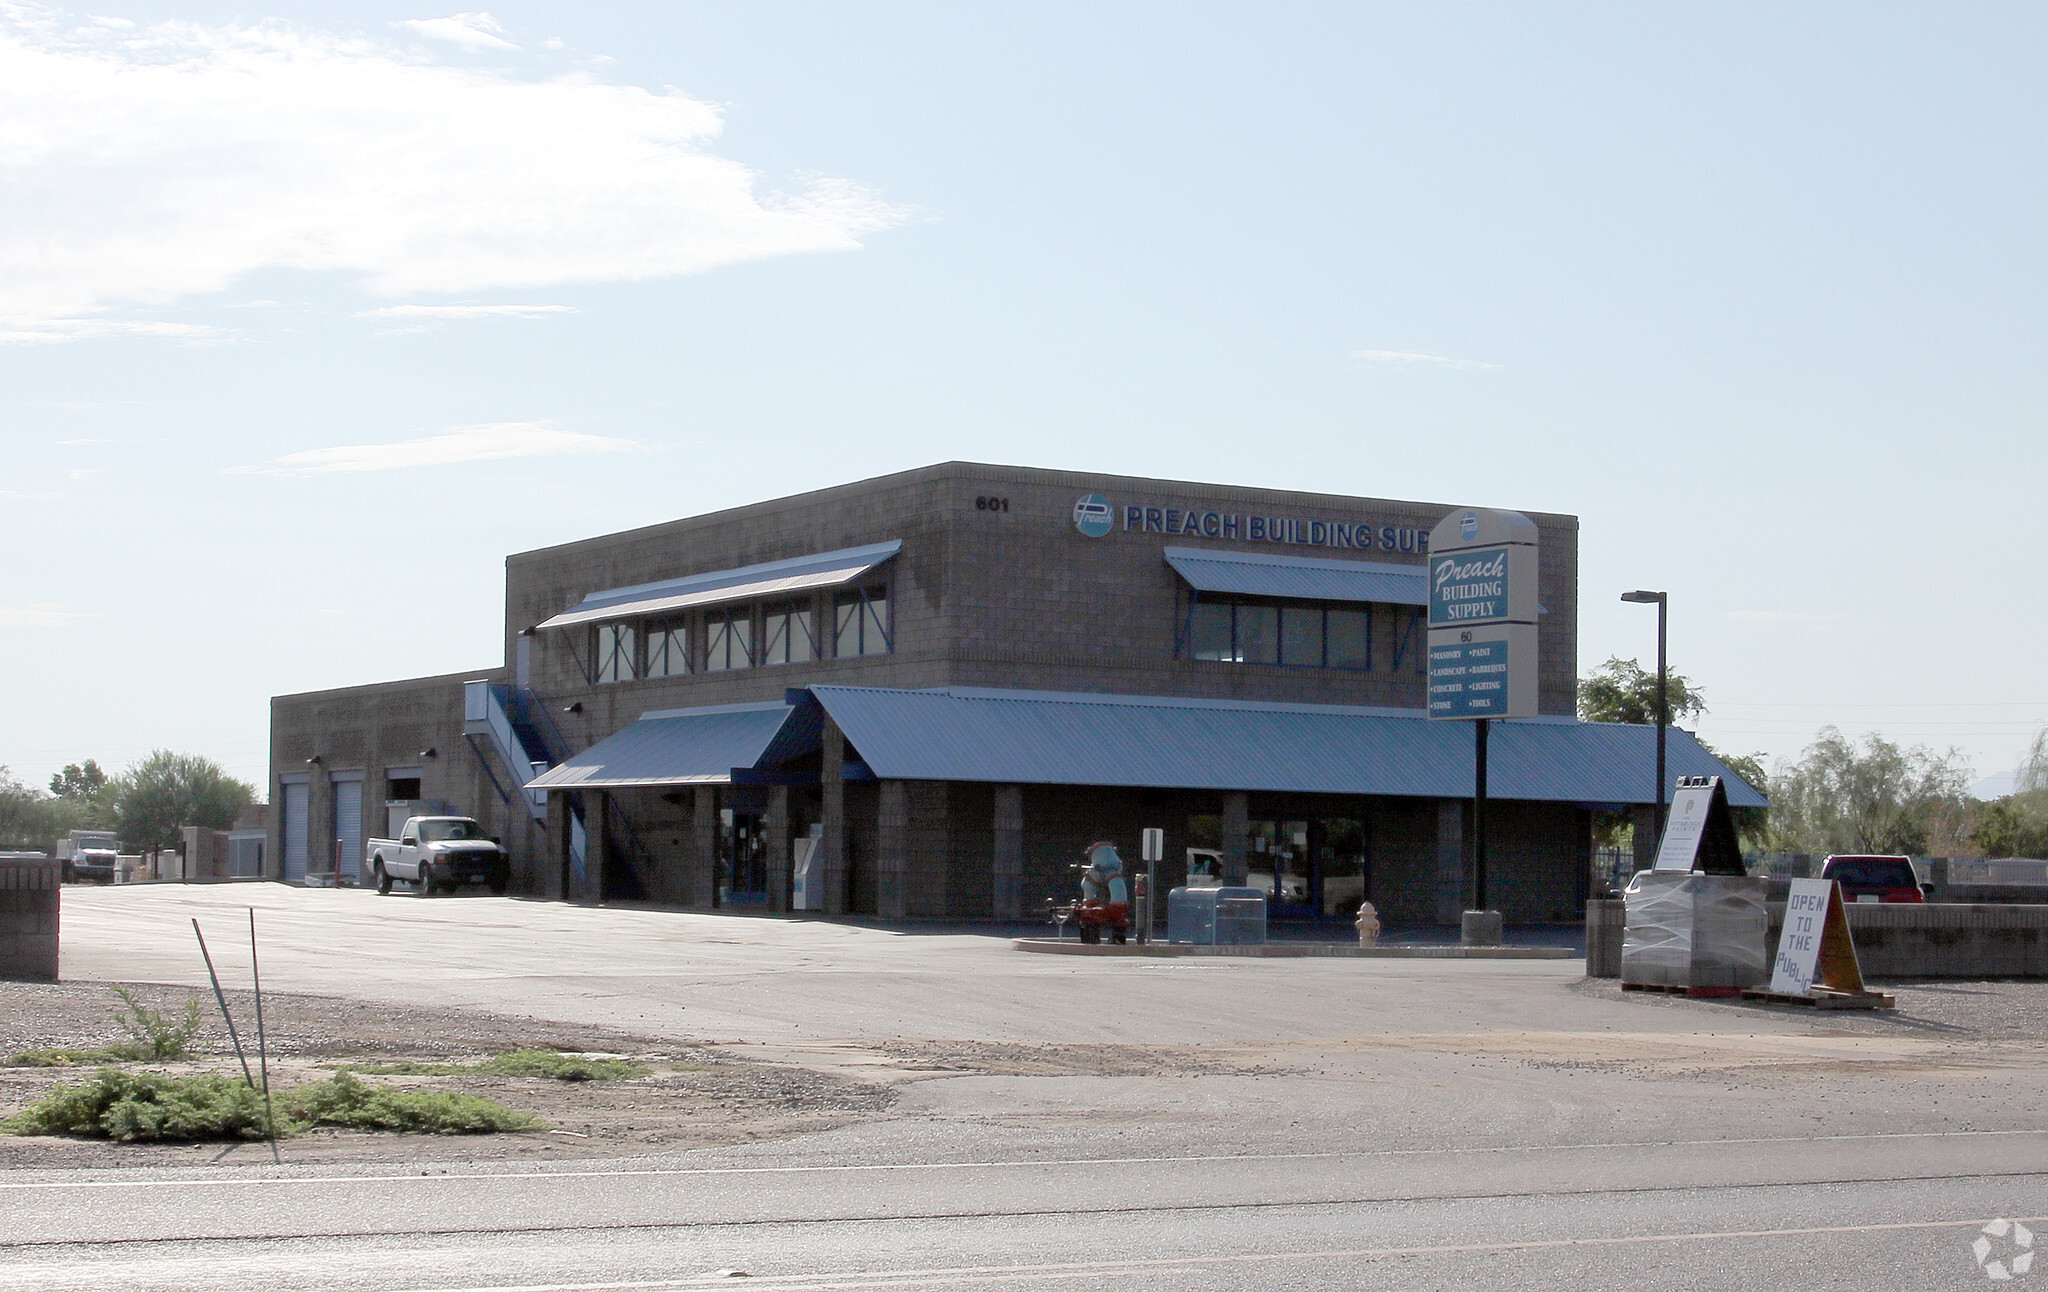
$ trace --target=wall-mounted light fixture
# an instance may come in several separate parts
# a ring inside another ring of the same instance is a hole
[[[535,632],[535,628],[531,626],[520,629],[517,635],[521,637],[532,637]]]
[[[422,758],[433,758],[437,756],[437,749],[431,746],[420,751],[418,755]]]
[[[583,711],[583,706],[579,700],[570,704],[564,708],[564,712],[570,714],[581,714]]]
[[[323,764],[324,760],[323,756],[319,754],[315,754],[306,759],[306,765],[310,766]]]

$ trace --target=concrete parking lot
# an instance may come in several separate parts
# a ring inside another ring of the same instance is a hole
[[[755,1286],[1244,1287],[1469,1286],[1477,1268],[1506,1283],[1660,1281],[1674,1287],[1965,1285],[1983,1280],[1969,1245],[1986,1221],[2039,1213],[2048,1143],[2048,1063],[2037,984],[1902,985],[1896,1015],[1848,1017],[1634,995],[1583,980],[1581,961],[1102,960],[1020,954],[1003,937],[469,897],[427,899],[259,884],[66,890],[63,969],[67,979],[205,985],[190,921],[198,918],[230,987],[248,983],[248,910],[255,909],[266,989],[596,1025],[888,1085],[886,1112],[820,1133],[536,1172],[483,1164],[404,1171],[248,1163],[126,1185],[102,1172],[16,1172],[4,1185],[14,1220],[0,1247],[0,1288],[199,1287],[253,1274],[276,1287],[695,1287],[720,1266],[754,1266]],[[205,1209],[175,1206],[172,1186],[215,1188]],[[115,1190],[81,1211],[75,1190]]]

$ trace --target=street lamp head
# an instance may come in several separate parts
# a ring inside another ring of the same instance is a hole
[[[1667,593],[1658,591],[1634,590],[1622,593],[1620,598],[1623,602],[1634,603],[1648,603],[1652,604],[1665,602]]]

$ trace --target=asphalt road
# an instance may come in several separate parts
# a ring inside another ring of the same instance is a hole
[[[246,906],[258,906],[266,989],[338,993],[610,1024],[783,1060],[861,1070],[900,1084],[893,1116],[795,1140],[590,1164],[325,1168],[233,1158],[205,1171],[12,1172],[0,1180],[0,1288],[650,1289],[734,1284],[791,1289],[926,1287],[1306,1288],[1532,1286],[1703,1288],[1977,1286],[2027,1252],[2016,1229],[1986,1236],[1987,1221],[2048,1216],[2048,1081],[2038,1040],[1971,1036],[1910,1019],[1855,1029],[1783,1013],[1602,998],[1574,990],[1576,962],[1127,962],[1024,956],[994,938],[925,936],[814,923],[249,887],[67,891],[65,976],[202,984],[188,919],[200,917],[228,974],[246,973]],[[1074,1063],[1043,1076],[905,1069],[877,1047],[898,1038],[1047,1047],[1143,1043],[1220,1061],[1163,1078]]]

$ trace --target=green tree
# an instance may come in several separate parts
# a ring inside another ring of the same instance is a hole
[[[1579,716],[1583,721],[1655,725],[1657,714],[1657,678],[1654,671],[1645,671],[1636,660],[1612,657],[1578,683],[1577,703]],[[1668,718],[1673,725],[1708,712],[1703,692],[1683,675],[1666,671],[1666,699]],[[1769,793],[1761,754],[1725,755],[1700,740],[1702,746],[1760,792]],[[1596,842],[1602,846],[1618,846],[1633,836],[1629,818],[1626,813],[1598,813],[1595,819]],[[1766,842],[1767,808],[1736,809],[1737,825],[1745,847],[1760,847]]]
[[[1951,854],[1962,851],[1973,824],[1971,804],[1966,792],[1973,773],[1958,750],[1938,756],[1923,746],[1904,748],[1872,732],[1858,747],[1830,724],[1795,762],[1780,762],[1771,778],[1770,836],[1775,847],[1805,853]]]
[[[2048,794],[2037,790],[2006,796],[1986,804],[1980,811],[1971,837],[1973,842],[1988,857],[2048,858]]]
[[[95,760],[88,758],[81,764],[68,764],[50,779],[50,793],[59,798],[88,800],[98,798],[109,783],[108,778]]]
[[[1657,721],[1657,677],[1654,671],[1645,671],[1636,660],[1611,657],[1578,683],[1577,703],[1580,719],[1590,722],[1653,724]],[[1682,675],[1666,670],[1666,700],[1669,723],[1676,725],[1683,719],[1698,717],[1707,711],[1703,693]]]
[[[228,775],[219,765],[201,756],[158,750],[122,773],[106,790],[115,811],[118,832],[126,847],[144,849],[171,847],[177,844],[181,827],[196,825],[218,830],[229,829],[237,815],[254,799],[254,787]]]
[[[50,851],[72,825],[62,804],[50,796],[22,782],[5,767],[0,765],[0,850]]]
[[[116,815],[108,801],[109,778],[95,760],[88,758],[82,764],[68,764],[50,779],[50,791],[68,823],[66,829],[88,829],[107,828]]]

